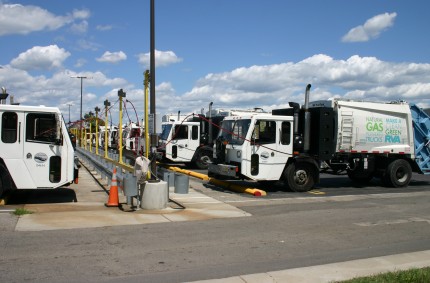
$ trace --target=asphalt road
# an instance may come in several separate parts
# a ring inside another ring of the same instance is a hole
[[[236,218],[98,228],[31,232],[15,232],[12,226],[16,218],[8,213],[0,213],[0,228],[1,242],[0,271],[2,282],[117,282],[179,282],[228,277],[243,274],[256,273],[329,263],[430,249],[430,177],[415,175],[409,188],[395,189],[382,187],[376,180],[366,188],[354,187],[347,177],[323,175],[321,182],[313,192],[300,194],[286,191],[281,184],[265,187],[269,194],[263,198],[229,192],[195,180],[190,185],[195,189],[251,213],[251,217]]]

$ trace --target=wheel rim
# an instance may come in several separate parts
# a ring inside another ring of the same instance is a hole
[[[201,156],[200,161],[203,165],[204,163],[205,165],[210,163],[210,159],[209,156],[205,155],[203,156]]]
[[[295,172],[294,179],[295,183],[299,185],[303,185],[307,182],[308,176],[307,171],[302,169],[303,170],[298,170]]]
[[[397,170],[395,175],[398,182],[402,182],[401,183],[406,181],[408,177],[408,174],[407,174],[405,169],[402,167]]]

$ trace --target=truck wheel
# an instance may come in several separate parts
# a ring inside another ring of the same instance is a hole
[[[314,186],[315,182],[315,175],[313,166],[311,164],[304,162],[296,162],[298,163],[293,163],[288,166],[285,172],[284,176],[287,183],[290,189],[296,192],[305,192],[310,190]]]
[[[3,179],[0,173],[0,197],[2,197],[3,193]]]
[[[208,150],[202,150],[198,152],[197,155],[195,162],[194,162],[197,168],[200,169],[208,169],[208,164],[211,163],[212,163],[212,152]]]
[[[0,198],[7,190],[11,190],[12,189],[12,185],[11,178],[8,172],[5,167],[1,164],[0,165]]]
[[[409,162],[403,159],[398,159],[393,161],[392,161],[387,167],[385,175],[383,178],[383,182],[388,186],[395,187],[404,187],[408,186],[412,176],[412,170],[410,165]]]

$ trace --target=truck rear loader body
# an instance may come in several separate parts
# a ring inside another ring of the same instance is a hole
[[[310,84],[306,91],[305,104],[301,107],[296,103],[290,103],[290,108],[273,110],[271,114],[263,115],[252,115],[225,118],[222,125],[223,131],[218,135],[214,148],[214,163],[209,165],[209,175],[248,179],[264,182],[284,181],[293,191],[308,191],[319,181],[320,171],[335,173],[346,172],[353,181],[365,184],[375,177],[380,177],[386,186],[403,187],[409,184],[413,172],[430,175],[430,120],[426,113],[416,106],[403,102],[384,103],[342,100],[337,99],[325,101],[309,102]]]

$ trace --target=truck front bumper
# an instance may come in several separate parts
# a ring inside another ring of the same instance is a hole
[[[221,164],[208,164],[208,173],[214,175],[219,175],[224,176],[237,178],[238,176],[238,168],[237,166]]]

